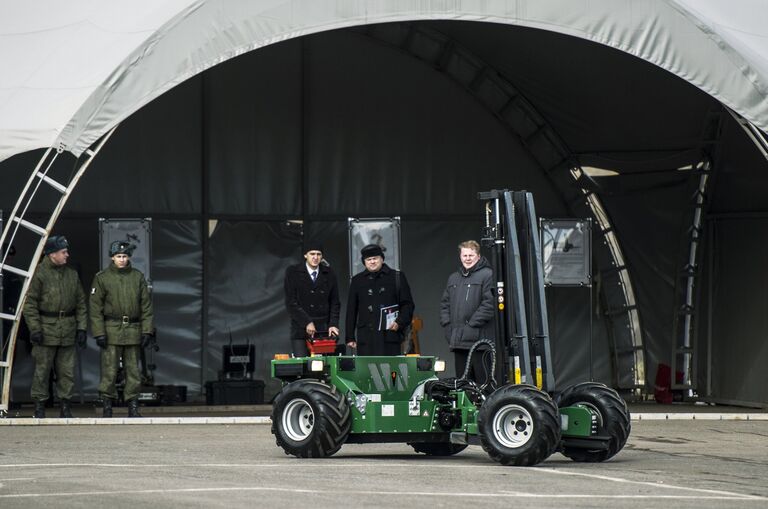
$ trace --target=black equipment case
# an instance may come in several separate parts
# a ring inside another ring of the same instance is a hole
[[[251,404],[264,404],[264,382],[260,380],[255,380],[243,379],[241,380],[232,380],[208,381],[205,385],[207,405],[228,405]]]

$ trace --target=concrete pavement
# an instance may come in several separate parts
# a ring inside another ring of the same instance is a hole
[[[60,507],[309,507],[465,507],[471,503],[494,508],[520,504],[542,507],[710,507],[715,508],[768,507],[768,421],[704,420],[636,420],[627,446],[613,460],[600,464],[577,464],[557,453],[539,466],[523,468],[503,467],[491,462],[481,447],[472,447],[451,458],[432,458],[415,454],[407,444],[345,445],[335,457],[324,459],[305,460],[289,457],[276,447],[268,425],[240,424],[117,426],[9,426],[0,428],[0,505],[3,509],[51,506]]]

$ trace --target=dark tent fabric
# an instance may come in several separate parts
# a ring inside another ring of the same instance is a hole
[[[287,345],[288,320],[281,297],[284,267],[299,260],[302,235],[323,237],[341,282],[348,280],[347,217],[402,217],[403,267],[414,289],[417,312],[425,321],[422,350],[451,359],[436,318],[439,298],[450,270],[455,270],[457,242],[481,236],[483,215],[475,193],[497,187],[532,191],[540,217],[582,217],[583,199],[576,205],[569,194],[578,184],[563,189],[532,156],[529,144],[476,99],[476,92],[449,79],[444,72],[355,28],[318,34],[271,45],[232,60],[191,79],[149,104],[123,123],[84,177],[64,210],[61,230],[82,240],[82,246],[95,246],[97,217],[152,217],[155,222],[153,267],[161,345],[156,376],[161,382],[187,385],[194,394],[221,369],[221,347],[232,338],[258,345],[257,378],[269,379],[267,360]],[[621,243],[636,295],[645,351],[644,384],[650,390],[658,363],[669,363],[674,345],[675,291],[691,194],[699,173],[676,168],[713,158],[712,196],[706,204],[712,214],[727,214],[715,222],[713,245],[716,273],[710,296],[703,276],[699,303],[713,301],[711,399],[757,403],[768,401],[768,394],[752,367],[765,358],[763,316],[759,306],[764,270],[757,264],[740,273],[750,240],[766,236],[762,218],[729,216],[735,212],[767,215],[761,197],[767,186],[766,162],[716,100],[666,71],[623,53],[579,39],[539,30],[482,23],[433,22],[413,24],[446,35],[516,86],[582,165],[615,171],[617,176],[592,178],[591,189],[601,199]],[[592,322],[592,371],[595,379],[614,385],[632,376],[630,366],[619,360],[611,337],[625,333],[626,323],[610,320],[600,299],[616,302],[621,296],[596,287],[592,306],[587,289],[548,289],[553,350],[559,388],[590,376],[588,330]],[[17,155],[1,163],[0,208],[10,211],[37,153]],[[698,392],[705,395],[707,319],[703,313],[697,322]],[[92,347],[84,356],[85,393],[92,397],[99,368]],[[14,373],[14,399],[27,399],[28,371],[19,366]],[[82,277],[86,286],[98,268],[93,260],[83,260]],[[57,162],[57,171],[67,174],[75,164],[70,156]],[[726,354],[729,333],[741,338],[738,350]],[[719,136],[710,140],[706,127],[715,117]],[[44,200],[29,209],[40,216],[49,208]],[[733,271],[753,284],[738,286]],[[270,380],[266,392],[273,394],[277,386]],[[700,252],[702,264],[711,253]]]

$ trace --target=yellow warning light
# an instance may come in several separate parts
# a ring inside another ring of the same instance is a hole
[[[290,358],[290,354],[275,354],[274,356],[274,360],[286,360]]]
[[[499,303],[498,305],[498,309],[501,310],[505,309],[504,308],[504,304],[503,303]]]

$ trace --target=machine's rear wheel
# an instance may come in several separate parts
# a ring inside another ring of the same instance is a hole
[[[478,414],[478,429],[482,446],[492,459],[504,465],[531,466],[542,462],[553,453],[559,444],[560,436],[560,420],[557,408],[547,394],[530,385],[506,385],[493,392],[482,406]]]
[[[272,415],[272,432],[275,436],[277,445],[283,448],[286,453],[299,457],[324,457],[332,455],[339,450],[348,437],[351,426],[350,410],[346,399],[334,387],[315,380],[298,380],[285,386],[277,396],[274,403]]]
[[[573,386],[565,390],[557,399],[558,407],[582,405],[590,409],[597,416],[598,434],[610,437],[607,449],[599,449],[595,450],[570,447],[565,446],[562,452],[566,457],[578,462],[602,462],[617,454],[625,445],[630,433],[631,427],[630,414],[625,402],[616,391],[603,384],[595,382],[585,382]]]
[[[451,456],[457,454],[467,448],[467,444],[456,444],[445,442],[422,442],[418,443],[410,443],[410,444],[416,452],[425,454],[429,456]]]

